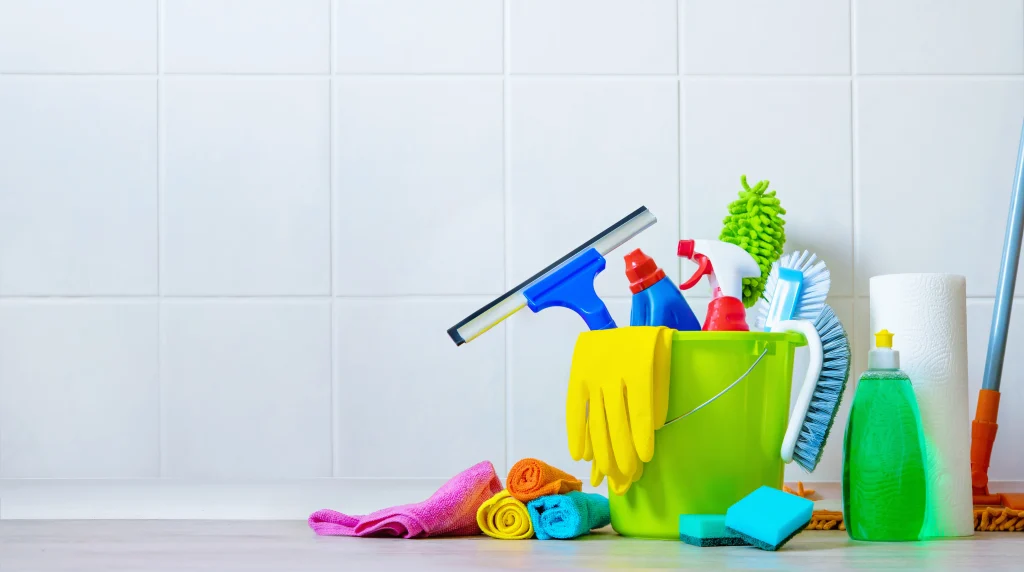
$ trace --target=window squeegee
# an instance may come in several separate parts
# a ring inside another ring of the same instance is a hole
[[[642,206],[517,286],[471,314],[446,331],[457,346],[471,341],[527,305],[534,312],[553,306],[567,307],[578,313],[592,330],[614,328],[615,324],[604,304],[595,292],[593,282],[597,274],[605,268],[604,256],[656,223],[657,219],[647,208]]]

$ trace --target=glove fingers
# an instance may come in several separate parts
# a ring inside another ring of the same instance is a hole
[[[590,434],[590,429],[589,422],[586,423],[585,439],[585,443],[583,456],[583,460],[588,461],[592,461],[594,457],[592,441]]]
[[[624,494],[629,488],[632,483],[632,474],[620,472],[614,459],[612,459],[612,469],[607,475],[610,487],[617,494]]]
[[[570,377],[569,387],[566,404],[566,427],[568,439],[568,445],[570,454],[574,460],[580,460],[584,454],[587,414],[587,399],[585,381],[580,379]]]
[[[630,476],[635,472],[637,456],[633,436],[630,430],[630,418],[627,412],[623,386],[619,383],[609,383],[603,386],[602,394],[610,441],[619,472],[623,476]],[[612,474],[606,470],[606,474]]]
[[[632,474],[631,481],[634,483],[638,481],[642,477],[644,469],[644,463],[638,462],[636,471]]]
[[[595,390],[591,396],[588,416],[589,430],[593,450],[594,462],[603,474],[610,475],[615,464],[611,445],[609,439],[608,430],[605,415],[605,408],[600,390]]]
[[[627,380],[627,392],[624,410],[628,407],[630,434],[632,445],[640,459],[645,462],[649,462],[653,456],[653,434],[654,430],[653,417],[654,400],[653,391],[653,385],[650,380],[641,377],[634,380]]]
[[[591,463],[591,471],[590,482],[592,487],[598,487],[604,479],[604,475],[600,471],[596,463]]]
[[[628,490],[632,484],[629,478],[623,478],[616,476],[608,475],[609,487],[616,495],[624,495]]]

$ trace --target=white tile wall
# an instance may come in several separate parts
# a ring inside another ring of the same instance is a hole
[[[676,24],[676,0],[646,0],[630,3],[617,0],[515,0],[510,2],[511,72],[517,74],[677,74]]]
[[[334,250],[335,293],[345,295],[453,294],[500,294],[503,289],[503,161],[502,86],[499,78],[481,78],[448,80],[430,79],[360,78],[335,81],[335,190],[336,222]]]
[[[674,79],[629,80],[590,78],[584,80],[536,78],[513,79],[510,86],[509,165],[507,252],[510,283],[519,283],[643,204],[661,218],[658,224],[629,244],[633,248],[642,248],[674,274],[676,242],[678,238],[678,85]],[[624,274],[623,251],[607,258],[607,269],[596,279],[599,294],[629,296]]]
[[[161,311],[161,390],[162,474],[171,477],[227,479],[330,476],[331,418],[331,304],[326,300],[246,300],[184,301],[179,300],[163,303]]]
[[[781,75],[850,74],[850,13],[849,0],[776,0],[772,2],[759,2],[755,0],[681,0],[681,49],[685,73],[703,75]]]
[[[158,0],[34,0],[0,0],[0,73],[101,73],[124,74],[153,73],[157,71],[158,37],[157,20]]]
[[[1024,52],[1020,48],[1024,38],[1024,4],[1019,0],[859,0],[854,3],[856,61],[858,74],[1019,74],[1024,72]]]
[[[151,295],[157,293],[157,80],[146,78],[105,78],[58,76],[0,76],[0,265],[0,295]]]
[[[971,387],[980,383],[1008,196],[1024,104],[1024,0],[951,1],[563,0],[96,0],[92,2],[0,0],[0,478],[29,491],[39,479],[109,479],[179,483],[271,482],[282,490],[328,475],[349,483],[329,504],[359,498],[359,483],[443,478],[483,458],[503,472],[517,458],[533,454],[568,466],[561,406],[572,338],[582,325],[566,309],[522,314],[463,348],[452,345],[443,331],[470,311],[643,203],[660,221],[635,241],[677,279],[674,245],[679,236],[714,236],[742,175],[771,181],[786,207],[791,248],[812,248],[827,258],[833,272],[832,302],[853,339],[857,375],[869,344],[867,280],[877,273],[926,270],[964,273],[968,277]],[[613,254],[597,285],[619,322],[627,322],[629,299],[620,259],[625,250]],[[1010,453],[1020,425],[1004,414],[992,470],[993,479],[1024,480],[1024,466]],[[1024,381],[1010,351],[1004,376],[1003,411],[1020,410]],[[38,490],[14,500],[17,515],[64,514]],[[836,436],[815,476],[788,471],[790,478],[838,480],[840,450]],[[689,297],[702,316],[705,291]],[[1022,323],[1019,311],[1010,330],[1013,345]]]
[[[327,295],[330,290],[330,172],[329,87],[327,79],[290,78],[232,79],[178,78],[164,80],[162,93],[163,149],[163,180],[161,212],[162,254],[161,291],[173,295]]]
[[[857,295],[867,295],[869,276],[899,272],[951,272],[967,276],[967,292],[973,296],[994,296],[1008,207],[1008,191],[1012,184],[1017,142],[1020,138],[1020,119],[1024,114],[1024,76],[1005,79],[988,78],[957,80],[943,78],[865,79],[857,82],[856,155],[860,167],[854,196],[857,212]]]
[[[501,73],[503,52],[503,6],[500,0],[334,0],[335,71],[343,73],[395,73],[418,74],[445,73],[454,74]]]
[[[0,302],[0,478],[139,478],[159,476],[158,305],[152,301],[5,301]]]
[[[169,73],[282,73],[286,74],[309,73],[325,73],[329,72],[330,23],[330,0],[165,0],[163,14],[163,70]]]
[[[335,363],[334,394],[335,431],[335,474],[344,477],[375,478],[387,477],[446,478],[480,461],[488,458],[503,476],[509,467],[504,460],[506,416],[505,407],[505,358],[504,327],[500,326],[466,347],[456,347],[442,332],[452,324],[452,316],[465,316],[488,301],[487,297],[450,300],[431,298],[409,298],[405,299],[337,300],[334,306]]]

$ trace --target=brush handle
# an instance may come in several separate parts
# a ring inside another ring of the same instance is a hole
[[[795,405],[790,417],[785,436],[782,444],[781,453],[782,460],[786,463],[793,461],[793,454],[821,373],[823,362],[823,350],[819,334],[811,322],[804,320],[785,320],[777,323],[771,328],[771,332],[779,332],[790,331],[802,334],[806,338],[809,350],[809,360],[807,370]]]

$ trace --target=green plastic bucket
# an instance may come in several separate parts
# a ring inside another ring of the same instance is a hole
[[[764,351],[765,355],[746,377],[720,397],[688,416],[655,432],[655,451],[651,462],[644,465],[642,477],[622,496],[609,492],[612,526],[622,536],[677,539],[680,514],[725,514],[727,508],[762,485],[782,488],[784,467],[780,452],[788,421],[794,353],[795,348],[806,344],[805,336],[791,332],[687,332],[674,332],[668,414],[669,420],[688,412],[708,401],[742,376]]]

